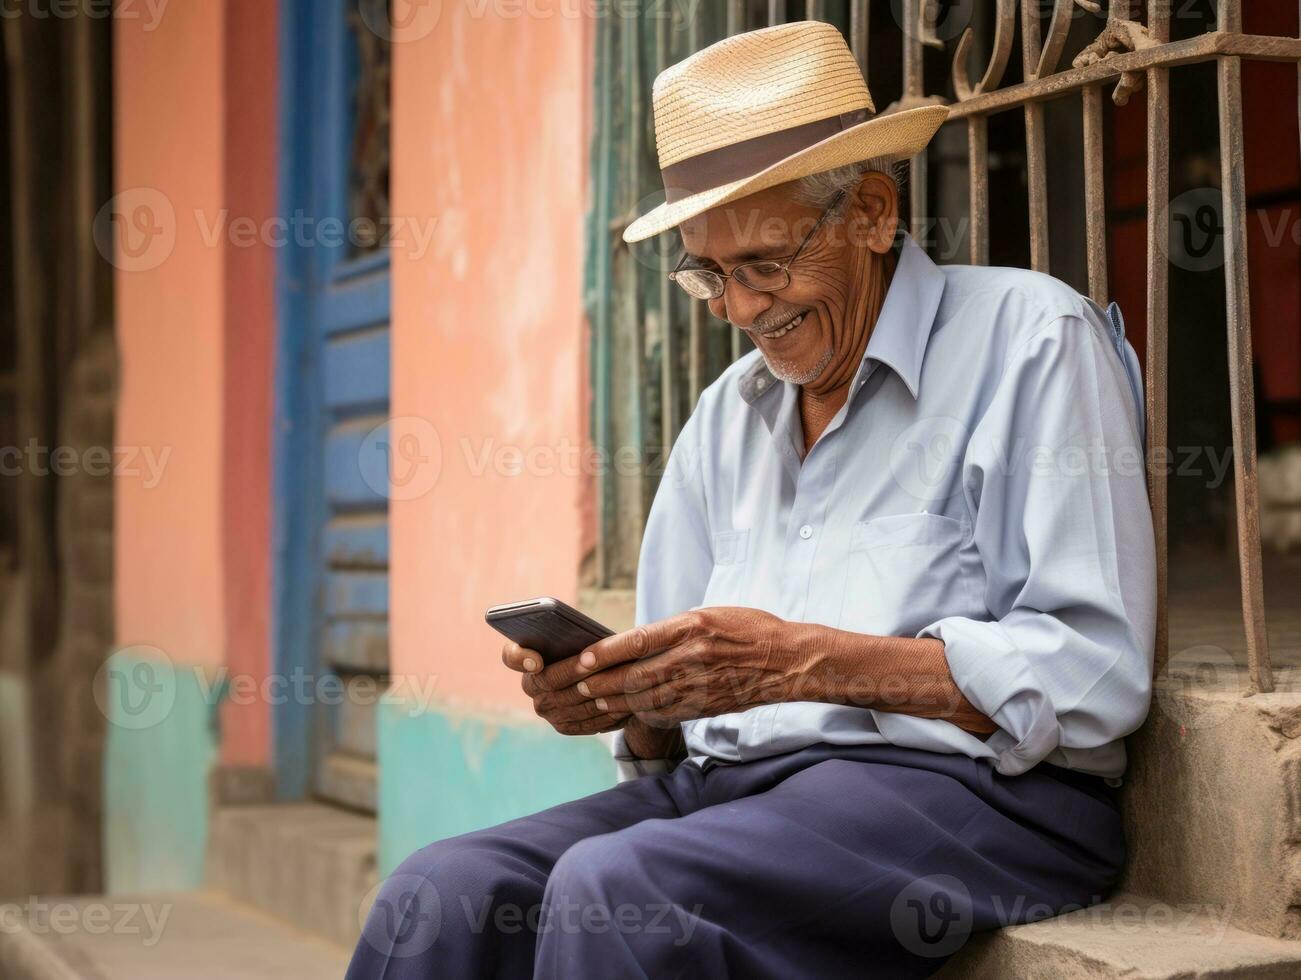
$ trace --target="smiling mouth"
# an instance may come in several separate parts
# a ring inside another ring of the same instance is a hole
[[[766,340],[775,340],[785,336],[796,329],[803,323],[807,316],[809,311],[805,311],[777,328],[759,334],[759,336]]]

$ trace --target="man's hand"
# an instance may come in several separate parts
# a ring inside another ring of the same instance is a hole
[[[750,608],[717,607],[695,610],[598,641],[578,656],[546,667],[536,678],[538,686],[573,704],[573,695],[589,702],[591,712],[614,717],[634,715],[652,728],[662,728],[675,722],[741,711],[759,705],[790,700],[804,665],[789,639],[790,624],[768,613]]]
[[[597,707],[592,700],[572,686],[562,689],[546,688],[538,681],[544,669],[541,654],[510,641],[503,646],[502,659],[507,667],[522,673],[521,685],[525,694],[533,700],[534,710],[558,732],[568,735],[587,735],[615,730],[623,726],[629,717],[629,712],[612,712]],[[577,663],[578,657],[572,657],[553,666]]]

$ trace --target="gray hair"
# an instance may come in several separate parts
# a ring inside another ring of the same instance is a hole
[[[856,187],[862,176],[870,172],[880,172],[892,178],[897,188],[901,188],[907,171],[907,161],[888,158],[878,158],[799,178],[796,182],[795,197],[800,202],[822,210],[829,207],[838,194],[850,191]]]

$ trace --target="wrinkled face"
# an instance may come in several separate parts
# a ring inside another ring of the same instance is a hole
[[[837,210],[844,213],[820,225],[789,269],[790,285],[777,292],[763,292],[748,288],[735,279],[726,279],[723,296],[708,302],[711,313],[745,331],[760,350],[775,377],[802,385],[815,381],[844,352],[855,329],[856,299],[873,267],[872,255],[889,249],[894,233],[893,181],[879,174],[868,174],[858,192],[852,192]],[[793,183],[775,187],[714,209],[684,223],[680,229],[688,257],[686,264],[730,274],[738,264],[762,260],[787,261],[822,217],[822,210],[799,202]],[[877,233],[883,210],[889,212],[888,236]],[[873,245],[879,238],[885,242],[879,250]]]

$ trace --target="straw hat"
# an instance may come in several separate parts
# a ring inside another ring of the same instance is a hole
[[[622,236],[626,242],[638,242],[667,230],[704,211],[788,181],[870,159],[903,159],[921,152],[947,117],[947,107],[930,105],[877,116],[864,77],[837,27],[822,22],[804,21],[739,34],[719,42],[664,70],[655,81],[653,95],[657,149],[667,200],[629,225]]]

